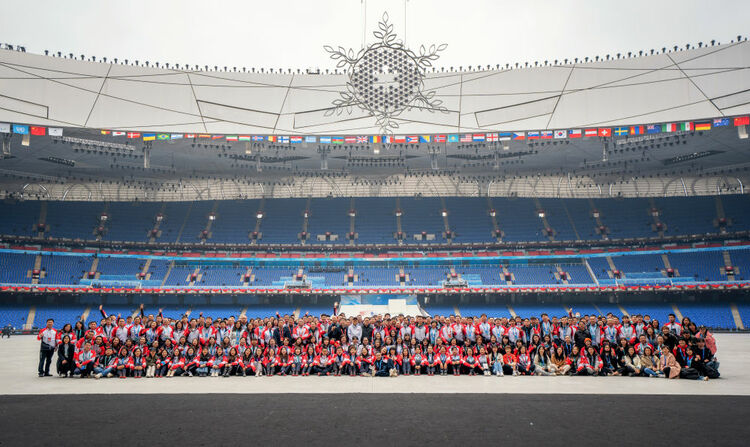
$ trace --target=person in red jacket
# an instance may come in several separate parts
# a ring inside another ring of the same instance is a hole
[[[131,371],[134,378],[140,378],[144,376],[146,369],[146,358],[143,354],[143,352],[139,346],[133,349],[133,354],[130,359],[129,368]]]
[[[57,330],[53,328],[54,320],[50,318],[46,323],[46,327],[39,332],[37,336],[37,340],[41,341],[38,369],[38,373],[39,377],[43,377],[52,376],[49,372],[51,363],[57,344]]]

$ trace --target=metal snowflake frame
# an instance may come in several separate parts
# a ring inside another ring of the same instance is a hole
[[[372,33],[378,41],[356,52],[352,49],[347,50],[340,46],[336,49],[328,45],[324,46],[331,59],[338,61],[336,67],[344,69],[349,78],[345,91],[339,92],[340,98],[333,100],[333,107],[326,110],[325,116],[341,115],[345,112],[350,115],[356,107],[374,117],[382,135],[392,135],[394,130],[399,128],[398,118],[403,112],[415,109],[447,113],[447,108],[443,106],[443,101],[435,98],[435,91],[424,92],[424,80],[426,72],[439,57],[439,53],[447,48],[447,44],[432,45],[428,48],[421,44],[418,54],[406,47],[393,31],[394,26],[388,22],[389,18],[386,11],[378,24],[378,29]],[[381,81],[380,77],[395,77],[390,83]]]

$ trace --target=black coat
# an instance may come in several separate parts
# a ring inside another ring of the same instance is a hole
[[[580,329],[580,328],[575,332],[574,337],[574,344],[580,348],[583,348],[585,345],[585,339],[587,338],[591,339],[592,338],[590,332],[586,329]]]

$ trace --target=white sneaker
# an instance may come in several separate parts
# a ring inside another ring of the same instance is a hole
[[[513,371],[513,375],[512,373],[513,376],[518,376],[518,372],[517,371]]]
[[[94,379],[99,379],[103,376],[102,375],[101,373],[97,373],[94,377],[96,378]]]

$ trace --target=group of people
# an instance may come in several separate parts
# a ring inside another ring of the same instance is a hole
[[[338,315],[278,315],[250,320],[243,315],[217,319],[202,315],[171,319],[159,314],[146,315],[142,304],[136,316],[108,315],[100,305],[101,319],[68,323],[57,329],[51,318],[37,336],[41,344],[38,372],[40,377],[48,376],[53,355],[57,353],[57,374],[61,377],[130,377],[217,376],[332,375],[339,376],[458,375],[513,376],[522,375],[641,376],[708,380],[720,377],[715,338],[705,326],[698,326],[685,316],[680,323],[672,314],[664,324],[646,315],[622,316],[573,315],[554,316],[498,318],[459,316],[404,316],[378,315],[370,317]]]

